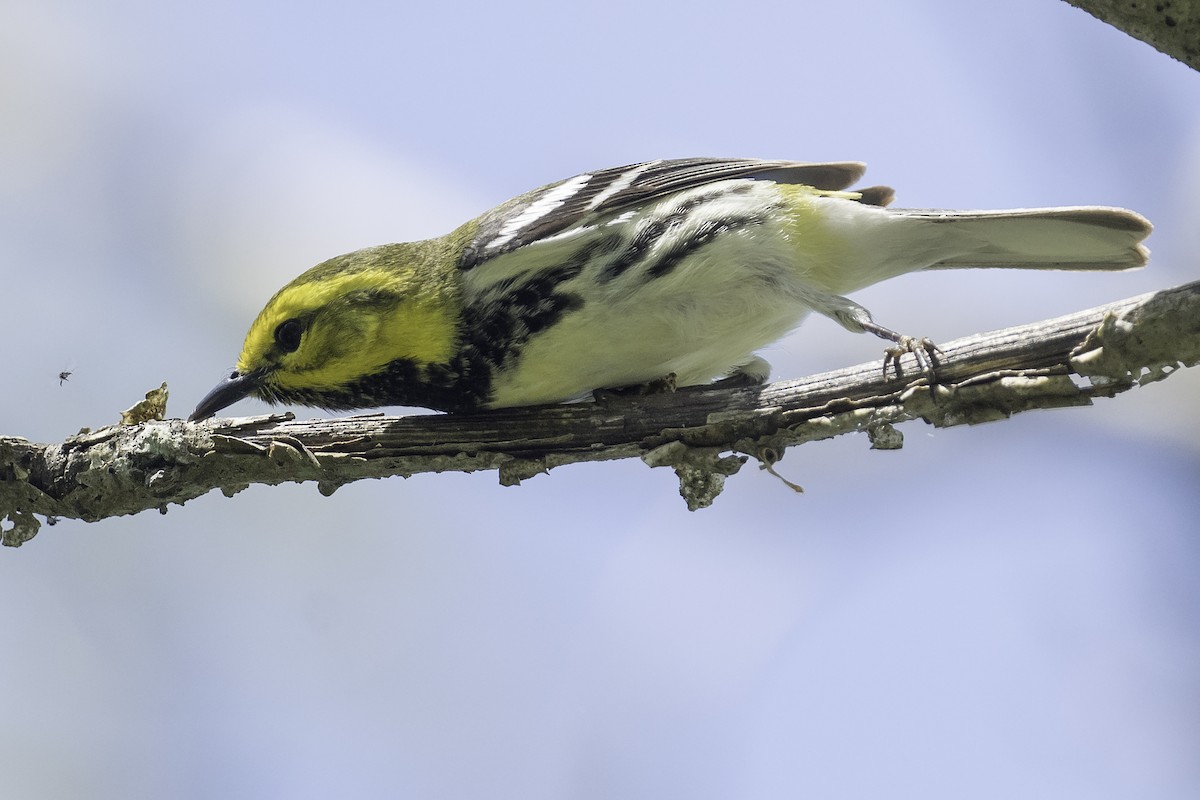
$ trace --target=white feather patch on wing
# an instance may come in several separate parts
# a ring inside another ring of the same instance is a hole
[[[503,246],[529,225],[560,207],[573,195],[585,186],[592,178],[592,174],[582,174],[566,181],[544,195],[502,226],[496,238],[487,244],[485,249],[492,250]]]
[[[608,187],[597,195],[588,205],[588,210],[593,210],[599,207],[610,198],[632,185],[645,171],[662,163],[661,159],[641,164],[625,172]]]

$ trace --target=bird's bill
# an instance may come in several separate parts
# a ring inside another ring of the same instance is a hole
[[[189,417],[189,421],[194,422],[206,419],[252,393],[260,386],[264,375],[261,370],[244,374],[234,371],[229,376],[210,391],[199,403]]]

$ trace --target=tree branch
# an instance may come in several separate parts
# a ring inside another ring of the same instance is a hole
[[[693,510],[711,504],[725,482],[751,456],[769,469],[791,445],[866,430],[875,449],[896,449],[903,441],[894,424],[918,418],[938,427],[997,420],[1028,409],[1089,405],[1095,396],[1111,396],[1200,362],[1200,281],[1046,321],[960,339],[944,346],[935,386],[922,376],[908,381],[882,375],[879,361],[807,378],[744,389],[689,389],[673,393],[467,415],[369,416],[296,421],[292,413],[191,423],[175,419],[114,426],[70,437],[61,444],[36,444],[16,437],[0,437],[0,521],[5,545],[18,546],[39,531],[39,514],[52,523],[61,517],[91,521],[179,504],[218,488],[230,497],[251,484],[314,481],[325,496],[353,480],[428,472],[498,470],[501,484],[511,485],[564,464],[638,457],[651,466],[670,466],[679,474],[681,494]],[[914,358],[907,356],[900,363],[907,376],[918,375]]]
[[[1153,2],[1142,0],[1065,0],[1072,5],[1148,44],[1200,72],[1200,0],[1160,0]]]

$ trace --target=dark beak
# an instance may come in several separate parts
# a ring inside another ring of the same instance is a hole
[[[235,370],[229,376],[210,391],[199,403],[189,418],[189,422],[197,422],[206,419],[252,393],[259,387],[266,372],[262,370],[241,374]]]

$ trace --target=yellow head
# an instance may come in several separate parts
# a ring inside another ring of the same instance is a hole
[[[305,272],[276,293],[251,325],[234,373],[200,402],[191,419],[202,419],[252,393],[267,401],[288,401],[335,408],[346,408],[382,404],[363,395],[362,383],[387,371],[397,360],[416,368],[449,362],[458,347],[461,299],[452,258],[440,258],[440,239],[424,242],[378,246],[333,258]]]

